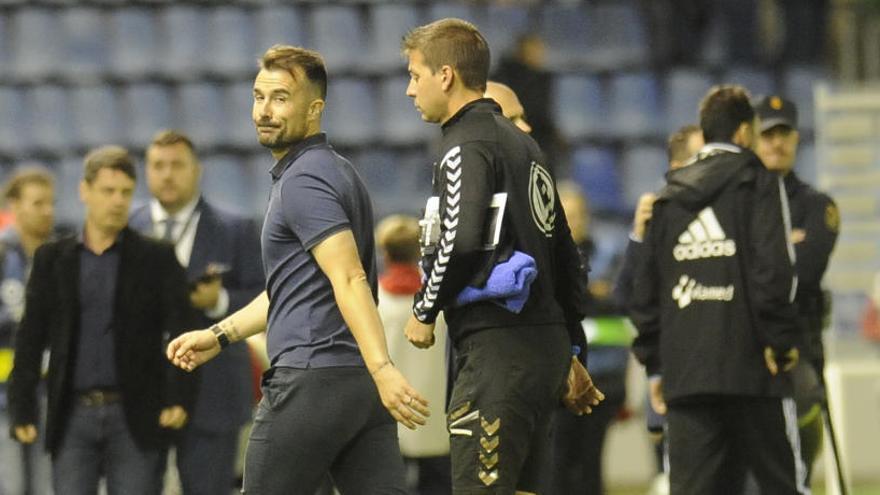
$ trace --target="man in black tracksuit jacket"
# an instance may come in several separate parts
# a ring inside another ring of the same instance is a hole
[[[426,121],[443,124],[442,155],[434,169],[434,196],[426,209],[422,266],[426,280],[415,298],[413,316],[405,329],[408,338],[419,348],[433,344],[433,322],[443,309],[460,367],[453,389],[447,421],[451,436],[453,493],[537,493],[547,448],[549,415],[562,397],[569,372],[569,392],[579,387],[571,385],[573,370],[581,370],[581,401],[572,407],[579,413],[588,412],[601,398],[581,365],[571,358],[574,343],[581,352],[586,346],[579,322],[584,313],[585,277],[557,195],[553,176],[536,143],[504,116],[495,101],[483,98],[489,63],[488,45],[474,26],[456,19],[446,19],[412,30],[403,41],[411,78],[407,92]],[[502,297],[463,303],[456,301],[464,288],[490,288],[489,276],[495,267],[516,255],[530,255],[537,273],[521,308]],[[487,249],[492,234],[490,207],[494,194],[507,193],[498,244]]]
[[[671,489],[673,494],[739,493],[746,467],[754,472],[764,493],[782,494],[805,493],[803,464],[799,455],[796,415],[787,371],[797,362],[797,331],[793,301],[797,283],[793,268],[794,252],[789,240],[790,221],[783,185],[778,175],[768,172],[750,149],[754,140],[754,113],[745,90],[737,86],[723,86],[712,89],[701,105],[701,126],[707,143],[689,166],[670,172],[667,185],[658,195],[644,241],[643,257],[636,270],[631,316],[639,331],[633,350],[650,375],[662,375],[662,389],[667,403]]]

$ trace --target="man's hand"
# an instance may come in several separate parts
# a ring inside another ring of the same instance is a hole
[[[793,244],[797,244],[804,241],[806,238],[806,231],[803,229],[796,229],[791,229],[790,239]]]
[[[161,427],[176,430],[182,428],[185,424],[188,418],[187,414],[182,406],[177,405],[165,408],[160,412],[159,423]]]
[[[187,332],[179,336],[170,342],[167,348],[166,354],[168,359],[176,366],[187,371],[192,371],[198,366],[208,361],[216,356],[221,350],[220,345],[216,337],[211,330],[206,329]]]
[[[421,396],[409,383],[406,379],[394,366],[391,362],[387,361],[386,363],[370,371],[378,390],[383,405],[398,422],[411,429],[415,429],[417,425],[425,425],[425,417],[430,415],[428,408],[428,401]]]
[[[422,349],[426,349],[432,346],[435,342],[435,338],[434,334],[435,324],[425,324],[421,322],[413,316],[410,317],[404,330],[405,335],[410,342],[416,347]]]
[[[28,425],[15,426],[14,431],[15,436],[17,441],[23,444],[30,444],[34,443],[37,437],[38,432],[36,426],[33,424],[26,424]]]
[[[203,311],[214,309],[217,305],[219,299],[219,295],[222,288],[222,278],[218,276],[196,282],[195,286],[190,293],[190,301],[192,306]]]
[[[562,398],[563,403],[570,411],[579,416],[591,413],[593,407],[597,405],[605,398],[603,393],[594,385],[590,376],[586,369],[577,358],[573,356],[571,362],[570,368],[566,384],[565,392]]]
[[[649,380],[649,398],[651,407],[658,415],[665,415],[667,412],[667,406],[664,397],[662,387],[662,378],[658,377],[651,377]]]
[[[647,222],[651,219],[653,210],[653,204],[656,199],[656,195],[652,193],[645,193],[639,198],[635,212],[633,224],[633,235],[637,240],[643,240]]]
[[[766,366],[769,372],[774,376],[778,374],[780,370],[775,351],[768,345],[764,350],[764,357]],[[797,348],[793,347],[783,355],[784,360],[781,371],[786,372],[791,371],[797,364],[799,360],[799,351]]]

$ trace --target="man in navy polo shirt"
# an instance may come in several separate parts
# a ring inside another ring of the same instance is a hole
[[[253,117],[260,143],[269,149],[278,162],[271,170],[273,184],[262,235],[262,252],[268,289],[244,308],[210,328],[187,333],[170,343],[167,356],[178,366],[189,371],[217,355],[224,346],[265,330],[271,367],[263,379],[263,397],[256,414],[245,461],[244,492],[260,494],[313,494],[328,471],[341,493],[406,493],[394,419],[411,428],[424,423],[428,405],[389,360],[383,328],[376,309],[376,274],[371,203],[367,191],[351,164],[333,150],[319,127],[326,94],[326,72],[320,54],[303,48],[275,45],[264,54],[254,85]]]

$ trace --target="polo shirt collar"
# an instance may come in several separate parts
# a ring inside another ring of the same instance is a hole
[[[328,142],[326,134],[322,132],[307,137],[296,144],[282,157],[270,171],[273,181],[279,180],[286,169],[298,158],[309,149],[321,146],[326,146]]]

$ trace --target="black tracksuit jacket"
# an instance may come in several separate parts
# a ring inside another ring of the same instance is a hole
[[[585,347],[579,323],[586,310],[586,276],[557,195],[553,176],[536,142],[505,118],[497,104],[490,99],[479,99],[466,105],[442,126],[441,161],[434,164],[433,194],[439,198],[440,237],[432,253],[423,256],[422,267],[428,279],[414,300],[414,315],[422,322],[431,323],[443,309],[453,341],[480,329],[519,326],[536,326],[569,323],[572,340]],[[527,302],[518,315],[490,302],[480,302],[455,307],[455,298],[465,286],[483,287],[493,265],[509,257],[515,249],[535,258],[538,271]],[[490,252],[482,249],[490,203],[493,194],[502,192],[508,194],[499,246]]]
[[[668,173],[668,183],[658,196],[636,270],[630,316],[640,332],[632,347],[637,358],[646,365],[649,374],[662,374],[665,399],[669,402],[704,395],[782,396],[791,394],[787,373],[772,378],[764,363],[763,348],[771,345],[779,357],[797,344],[798,336],[793,299],[798,284],[793,267],[794,251],[789,239],[790,221],[786,197],[781,178],[766,169],[754,153],[730,144],[710,143],[699,152],[692,165]]]

